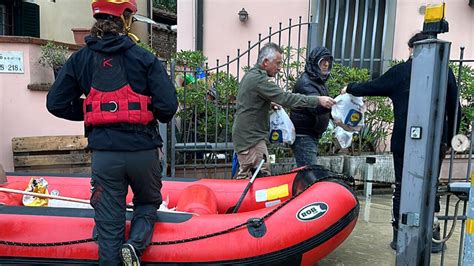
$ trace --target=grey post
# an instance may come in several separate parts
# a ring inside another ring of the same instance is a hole
[[[474,179],[474,170],[471,174],[471,184],[470,188],[468,205],[467,212],[467,225],[465,231],[465,239],[463,247],[463,254],[462,265],[468,266],[474,264],[474,211],[473,204],[474,206],[474,182],[472,182]]]
[[[433,218],[438,175],[438,165],[443,123],[448,71],[448,63],[451,43],[435,39],[429,39],[415,43],[412,66],[407,126],[402,183],[399,230],[398,235],[396,265],[429,265],[430,261]]]
[[[469,198],[467,212],[467,225],[465,231],[465,239],[463,249],[463,255],[462,266],[474,265],[474,171],[471,171],[471,161],[469,161],[468,168],[468,174],[470,171],[470,178],[471,180],[470,185]],[[474,145],[474,134],[471,134],[469,154],[469,158],[472,158],[472,154]],[[471,128],[474,128],[474,121],[471,122]]]

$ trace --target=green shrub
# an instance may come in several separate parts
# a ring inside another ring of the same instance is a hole
[[[49,41],[44,45],[40,46],[41,51],[39,60],[38,61],[39,64],[45,67],[49,67],[55,71],[59,70],[65,63],[69,56],[69,51],[67,47],[62,45],[57,44],[53,41]]]
[[[461,101],[461,122],[458,133],[468,135],[472,132],[472,128],[470,128],[471,123],[474,119],[474,70],[471,66],[467,65],[463,65],[461,71],[460,83],[458,83],[459,90]],[[459,63],[451,63],[450,66],[457,80],[459,76]]]
[[[153,0],[153,7],[156,8],[168,11],[174,13],[178,12],[177,11],[177,0]]]
[[[202,51],[197,51],[181,50],[181,51],[173,54],[172,56],[172,60],[174,60],[177,66],[185,67],[189,70],[191,70],[195,69],[199,67],[203,67],[204,63],[207,61],[207,57],[203,55]]]
[[[217,139],[218,142],[231,141],[231,130],[233,122],[234,114],[233,110],[238,88],[238,84],[237,80],[233,75],[222,72],[212,72],[208,71],[202,67],[207,59],[200,51],[180,51],[172,56],[175,60],[178,69],[176,75],[183,77],[183,84],[178,84],[177,93],[180,105],[180,109],[177,114],[183,124],[182,128],[187,127],[186,134],[181,141],[206,141],[206,135],[208,142],[213,142]],[[204,78],[198,76],[197,70],[201,71],[205,74]]]
[[[157,55],[157,51],[147,43],[142,41],[140,42],[138,42],[137,45],[142,48],[148,51],[154,55],[156,56]]]

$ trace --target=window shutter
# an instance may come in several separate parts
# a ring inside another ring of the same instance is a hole
[[[39,7],[36,3],[22,2],[21,3],[19,15],[15,20],[15,35],[19,36],[23,36],[40,37],[40,18]]]

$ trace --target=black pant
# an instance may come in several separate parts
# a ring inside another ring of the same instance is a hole
[[[400,209],[400,203],[402,183],[403,163],[403,153],[394,153],[393,156],[394,161],[395,181],[395,188],[393,194],[392,201],[393,205],[392,216],[392,226],[397,229],[399,225]],[[440,156],[438,172],[438,177],[439,177],[443,159],[445,158],[446,152],[446,146],[447,145],[443,144],[440,150]],[[436,195],[435,208],[435,212],[440,212],[440,197]]]
[[[134,209],[129,236],[127,243],[132,244],[140,256],[150,242],[157,216],[156,212],[162,201],[160,190],[162,186],[161,179],[161,168],[157,150],[133,151],[100,151],[94,150],[92,154],[92,176],[91,183],[92,187],[91,204],[95,211],[95,220],[99,245],[99,265],[122,265],[119,254],[121,247],[125,241],[125,226],[126,198],[129,184],[134,194],[133,201]]]

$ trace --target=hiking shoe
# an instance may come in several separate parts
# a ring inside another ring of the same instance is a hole
[[[124,266],[140,266],[140,263],[139,258],[136,253],[135,248],[130,244],[126,243],[122,245],[120,255]]]

